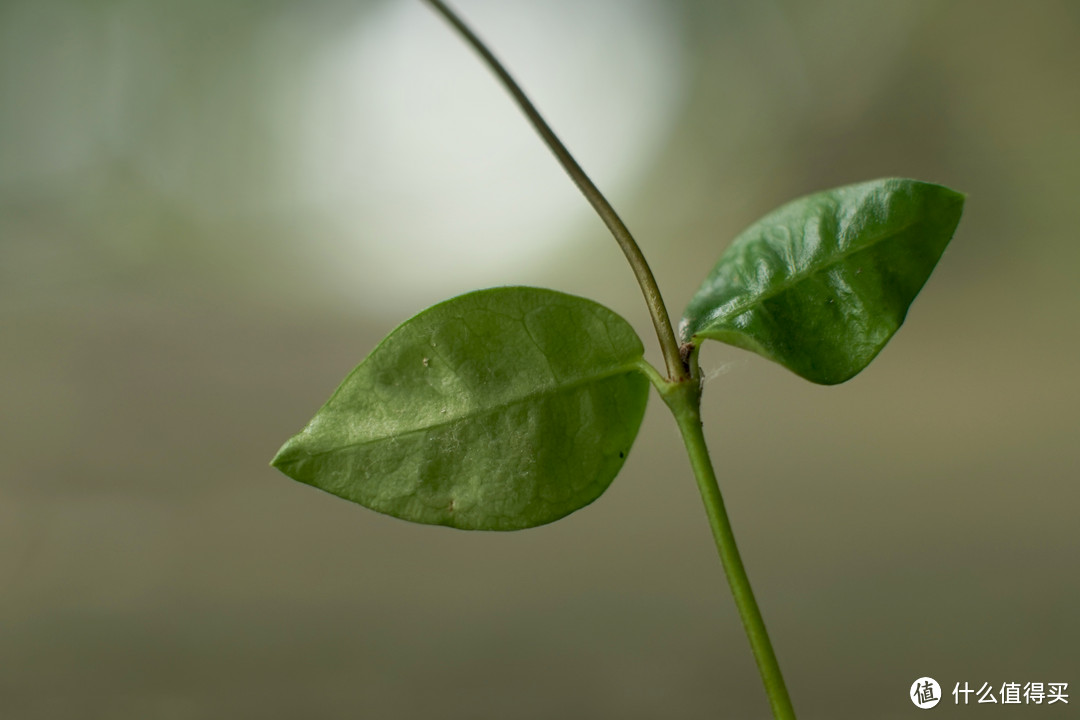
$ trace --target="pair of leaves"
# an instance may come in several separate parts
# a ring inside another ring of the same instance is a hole
[[[434,306],[400,325],[353,371],[303,431],[287,442],[271,463],[291,477],[383,513],[413,521],[467,529],[514,530],[549,523],[592,502],[608,487],[626,459],[643,417],[648,392],[640,340],[625,319],[591,301],[541,288],[509,287],[473,292]],[[897,329],[956,229],[964,196],[941,186],[893,178],[837,189],[799,199],[768,215],[741,234],[717,263],[689,304],[680,325],[681,340],[697,344],[707,337],[752,350],[817,383],[840,383],[864,369]]]

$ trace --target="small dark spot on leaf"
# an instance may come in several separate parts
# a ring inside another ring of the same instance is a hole
[[[447,507],[447,511],[452,512],[454,511],[455,507],[455,500],[451,499]]]
[[[619,452],[619,457],[622,458],[626,457],[625,456],[625,453],[622,451]]]

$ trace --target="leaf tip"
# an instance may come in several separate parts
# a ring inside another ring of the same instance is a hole
[[[295,479],[293,472],[289,472],[301,459],[301,457],[304,453],[301,447],[300,435],[296,435],[286,441],[268,464],[286,475]]]
[[[943,194],[947,201],[957,205],[961,208],[963,207],[968,197],[968,194],[945,186],[940,186],[944,192]]]
[[[912,181],[923,187],[936,195],[935,200],[941,206],[950,208],[954,207],[961,212],[968,196],[967,193],[962,192],[950,187],[941,184]]]

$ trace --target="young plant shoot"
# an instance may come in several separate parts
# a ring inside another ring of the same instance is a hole
[[[408,320],[391,333],[350,374],[305,428],[282,447],[271,464],[292,478],[377,511],[414,522],[472,530],[518,530],[550,523],[591,503],[603,493],[625,463],[643,417],[650,383],[669,407],[682,434],[721,560],[776,719],[796,716],[738,550],[702,432],[699,346],[709,338],[750,350],[817,384],[841,384],[864,369],[894,334],[951,239],[960,219],[965,196],[945,187],[903,178],[880,179],[826,191],[793,201],[759,220],[737,237],[709,273],[683,313],[677,338],[649,266],[626,226],[496,58],[459,17],[440,0],[427,0],[472,46],[495,73],[611,231],[629,261],[648,304],[666,366],[662,372],[644,360],[642,342],[625,319],[593,301],[545,289],[512,286],[481,290],[445,301]]]

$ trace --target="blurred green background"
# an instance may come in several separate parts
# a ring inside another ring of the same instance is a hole
[[[474,534],[403,524],[290,481],[266,465],[279,445],[304,424],[344,376],[394,325],[441,298],[483,286],[527,283],[592,297],[628,317],[659,362],[644,304],[617,247],[485,69],[420,1],[342,2],[3,0],[0,20],[0,718],[767,718],[767,703],[714,551],[676,429],[655,395],[626,469],[600,501],[556,524],[515,534]],[[543,2],[460,0],[459,7],[510,66],[637,235],[676,316],[731,237],[766,211],[803,193],[881,176],[908,176],[949,185],[970,194],[959,232],[895,339],[863,375],[837,388],[814,387],[766,361],[717,344],[706,348],[706,428],[741,545],[801,718],[906,718],[920,713],[905,697],[914,678],[930,674],[949,692],[955,683],[1070,682],[1070,706],[957,709],[948,693],[936,715],[1067,718],[1080,700],[1078,375],[1077,199],[1080,188],[1080,4],[1073,2]]]

